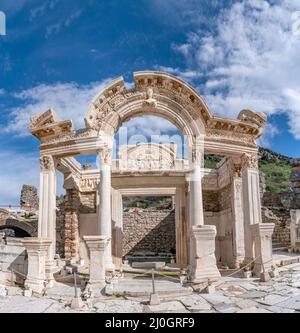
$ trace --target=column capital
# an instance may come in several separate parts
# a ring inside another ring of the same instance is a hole
[[[55,169],[55,165],[53,156],[49,155],[42,155],[40,158],[40,165],[41,171],[54,171]]]
[[[248,154],[250,153],[246,153],[241,156],[241,165],[242,169],[258,169],[258,154],[256,153]]]
[[[103,148],[103,149],[99,151],[99,155],[101,163],[102,164],[106,165],[110,165],[111,164],[112,156],[112,148]]]
[[[233,177],[238,178],[240,178],[242,175],[242,164],[240,163],[235,163],[235,161],[233,161],[232,164],[232,173]]]
[[[203,146],[201,145],[193,145],[191,150],[192,154],[191,159],[192,157],[192,163],[202,166],[203,164],[204,159]]]

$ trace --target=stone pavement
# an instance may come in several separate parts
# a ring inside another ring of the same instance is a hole
[[[6,296],[2,289],[0,296],[0,312],[4,313],[15,312],[22,312],[26,313],[33,312],[47,313],[60,312],[78,312],[119,313],[123,312],[132,313],[150,312],[165,313],[296,313],[300,313],[300,264],[298,263],[280,268],[280,272],[279,276],[265,283],[259,282],[257,278],[245,279],[228,277],[222,278],[215,284],[216,292],[212,294],[204,294],[194,293],[190,295],[175,295],[171,298],[163,301],[160,305],[154,306],[148,305],[149,297],[125,297],[105,296],[84,302],[84,308],[77,310],[70,309],[70,298],[71,292],[69,287],[67,295],[60,298],[54,293],[40,298],[20,296],[20,291],[15,293],[15,296]],[[63,293],[64,289],[60,287],[59,291]]]

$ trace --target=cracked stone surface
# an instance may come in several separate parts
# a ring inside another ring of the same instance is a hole
[[[98,302],[93,306],[96,308],[96,312],[105,313],[112,313],[110,312],[119,313],[142,313],[144,309],[144,305],[139,302],[128,300],[113,300],[109,301]]]
[[[148,305],[149,297],[113,297],[101,296],[101,298],[93,301],[90,299],[84,303],[83,307],[79,309],[70,309],[70,303],[74,288],[69,286],[61,286],[48,292],[46,296],[38,298],[34,297],[26,297],[18,295],[14,296],[7,295],[7,287],[1,286],[1,293],[5,296],[0,298],[0,312],[8,313],[21,312],[29,313],[46,312],[71,312],[82,313],[86,312],[119,313],[139,313],[143,312],[164,313],[279,313],[300,313],[300,263],[280,268],[280,275],[266,283],[262,283],[256,278],[245,279],[235,278],[222,278],[215,283],[216,292],[212,294],[196,293],[189,295],[182,295],[175,293],[171,298],[165,298],[161,297],[161,304],[156,306]],[[135,284],[135,280],[131,280],[128,286],[133,286],[136,292],[137,287],[142,288],[141,284]],[[163,283],[168,285],[168,280]],[[173,289],[177,292],[177,288]],[[60,297],[52,297],[60,295]]]

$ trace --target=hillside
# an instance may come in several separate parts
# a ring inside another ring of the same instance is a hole
[[[272,150],[260,147],[259,150],[259,154],[260,158],[259,163],[259,167],[260,171],[264,172],[266,181],[266,190],[270,192],[277,193],[283,192],[289,189],[290,184],[291,168],[291,158],[277,153],[272,151]],[[223,157],[212,155],[205,155],[205,167],[215,169],[217,164],[221,159]]]

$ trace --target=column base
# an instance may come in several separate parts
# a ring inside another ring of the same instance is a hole
[[[55,269],[55,265],[54,260],[46,260],[45,267],[45,271],[47,282],[47,286],[48,288],[52,288],[54,285],[54,281],[55,281],[54,277]]]
[[[112,262],[112,258],[111,257],[109,258],[105,258],[105,270],[109,272],[114,272],[116,268],[115,264]]]
[[[215,253],[215,247],[216,227],[214,226],[205,225],[201,226],[193,226],[191,232],[191,270],[189,275],[189,281],[194,284],[201,283],[206,281],[211,278],[218,278],[221,276],[219,271],[217,267]]]
[[[33,291],[31,292],[38,294],[42,294],[46,287],[46,283],[45,280],[40,280],[31,278],[27,278],[24,285],[26,289],[29,289]]]

